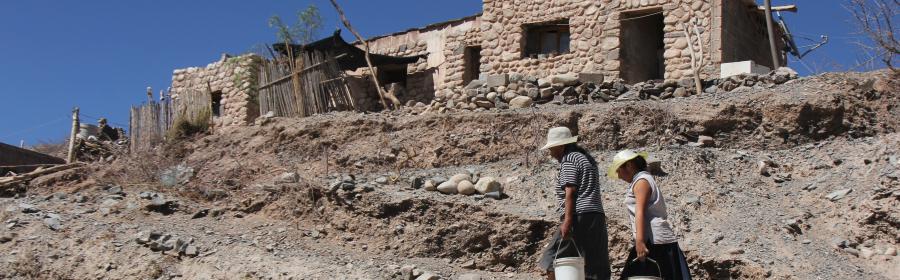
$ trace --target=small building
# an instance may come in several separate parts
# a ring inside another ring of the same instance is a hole
[[[471,81],[491,75],[514,73],[539,78],[556,74],[581,73],[602,74],[606,79],[622,78],[627,84],[652,80],[678,80],[692,76],[691,55],[685,28],[698,30],[706,63],[701,78],[715,78],[722,63],[750,60],[772,69],[772,64],[764,13],[753,0],[597,0],[593,1],[565,0],[484,0],[481,14],[369,39],[372,52],[400,56],[424,55],[428,57],[408,67],[408,91],[433,91],[438,99],[450,94],[446,90],[457,91]],[[780,65],[784,65],[786,58],[782,53]],[[695,45],[695,51],[699,53],[701,46]]]

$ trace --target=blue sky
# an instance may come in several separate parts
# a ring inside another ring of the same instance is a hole
[[[0,1],[0,142],[18,145],[21,139],[29,146],[42,141],[58,141],[68,134],[72,106],[81,107],[83,121],[95,124],[97,117],[108,117],[113,124],[127,126],[129,106],[145,101],[145,90],[149,85],[156,92],[170,86],[172,69],[205,65],[218,59],[222,53],[238,54],[248,51],[255,45],[274,41],[274,32],[267,24],[267,18],[276,14],[293,24],[296,12],[311,3],[316,4],[322,11],[325,21],[322,36],[341,26],[328,1],[257,0],[253,1],[227,0],[166,0],[144,1],[101,0],[71,1],[30,0],[26,1]],[[820,35],[830,35],[832,42],[804,59],[805,65],[793,61],[791,66],[802,73],[849,69],[861,55],[853,43],[858,40],[847,12],[841,5],[845,0],[774,0],[774,4],[798,4],[801,13],[785,15],[791,29],[798,35],[815,39]],[[481,0],[339,0],[356,28],[366,37],[394,32],[478,13],[481,9]],[[352,40],[350,32],[343,32],[346,39]],[[801,46],[810,42],[798,39]]]

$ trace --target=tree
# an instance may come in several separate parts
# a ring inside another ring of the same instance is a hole
[[[883,62],[892,70],[896,73],[900,73],[900,69],[895,68],[900,52],[900,42],[896,36],[898,29],[893,25],[900,15],[900,0],[849,0],[848,8],[854,17],[861,33],[871,40],[871,44],[859,43],[860,46],[872,55],[872,59],[879,59]]]
[[[307,44],[314,41],[317,37],[322,27],[323,21],[318,8],[314,4],[310,4],[306,9],[297,13],[297,22],[292,28],[285,24],[279,16],[275,15],[269,18],[269,26],[277,29],[276,36],[280,42],[289,43]]]

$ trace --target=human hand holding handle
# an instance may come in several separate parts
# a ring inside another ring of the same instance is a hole
[[[636,249],[637,259],[643,262],[647,257],[649,255],[649,251],[644,241],[638,241],[640,242],[636,242],[635,251]]]

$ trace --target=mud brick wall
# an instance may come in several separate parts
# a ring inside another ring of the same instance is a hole
[[[721,51],[723,62],[733,62],[751,60],[755,61],[757,64],[773,68],[767,29],[765,21],[765,13],[748,7],[753,4],[753,1],[737,0],[724,0],[722,3],[722,13],[723,17],[722,36],[723,42]],[[776,38],[780,38],[781,34],[780,30],[776,27]],[[780,50],[783,46],[781,40],[777,40],[777,46]],[[780,58],[781,65],[785,65],[783,58]]]
[[[237,57],[229,57],[225,56],[221,59],[204,67],[196,67],[174,70],[172,79],[171,98],[177,98],[178,94],[190,90],[205,92],[221,92],[222,96],[220,116],[213,119],[214,127],[223,127],[245,125],[253,122],[259,115],[259,109],[256,89],[258,80],[259,67],[262,62],[262,58],[255,55],[245,55]]]

